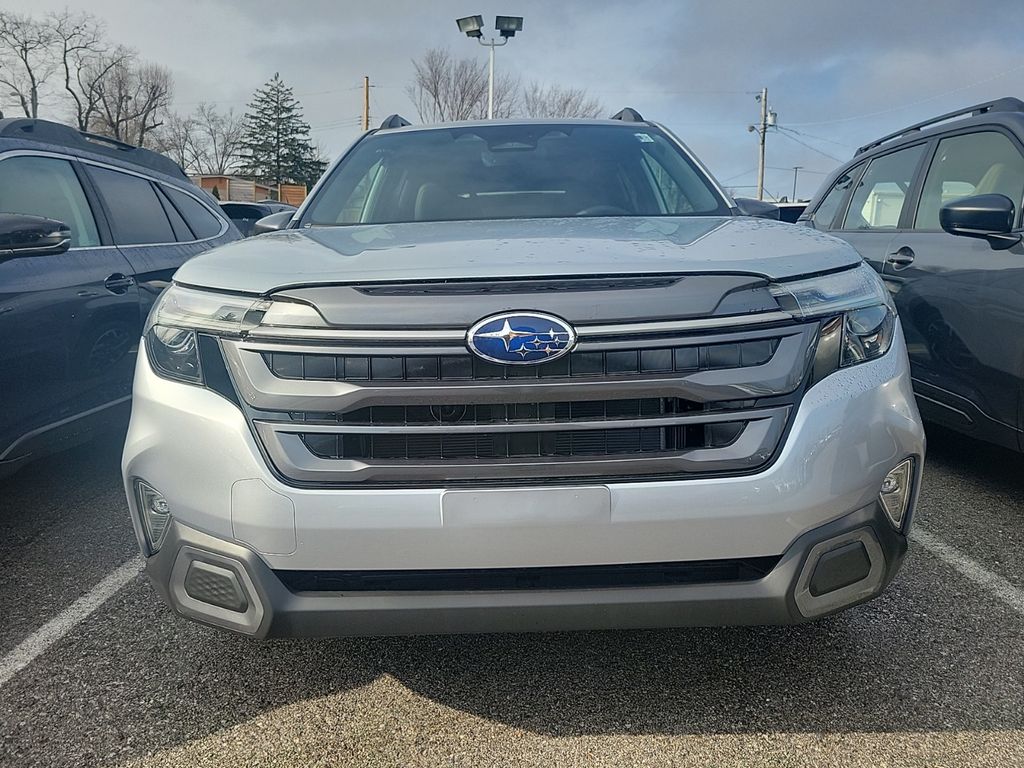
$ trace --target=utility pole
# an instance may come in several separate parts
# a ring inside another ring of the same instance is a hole
[[[793,169],[794,173],[793,182],[793,189],[792,193],[791,202],[795,202],[797,198],[797,187],[798,171],[804,167],[801,166],[794,166]]]
[[[767,88],[762,88],[759,98],[761,105],[760,123],[758,127],[759,139],[759,158],[757,188],[757,200],[763,200],[764,190],[765,162],[765,147],[768,118]]]
[[[370,88],[369,77],[364,75],[363,82],[363,102],[362,125],[362,129],[364,132],[369,130],[369,98]]]

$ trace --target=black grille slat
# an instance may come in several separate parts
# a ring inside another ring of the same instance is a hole
[[[301,438],[308,449],[320,458],[359,460],[418,460],[515,459],[553,457],[594,457],[672,452],[693,447],[721,447],[736,438],[745,422],[729,422],[739,426],[726,428],[719,424],[575,430],[532,432],[451,433],[439,427],[437,433],[346,435],[341,436],[322,433],[301,433]]]
[[[393,383],[397,382],[541,380],[564,378],[603,377],[611,378],[652,374],[690,373],[699,370],[715,370],[760,365],[769,361],[781,340],[773,338],[708,345],[668,346],[664,348],[574,352],[559,359],[537,365],[523,366],[499,364],[468,355],[423,356],[365,355],[331,355],[291,352],[266,352],[263,356],[268,367],[276,377],[287,379]]]
[[[296,412],[289,414],[293,421],[344,424],[354,426],[395,426],[496,425],[511,424],[592,421],[612,421],[624,419],[651,418],[709,411],[709,405],[676,398],[645,398],[637,399],[582,401],[546,403],[521,402],[467,405],[453,404],[393,406],[389,405],[369,406],[342,413]]]

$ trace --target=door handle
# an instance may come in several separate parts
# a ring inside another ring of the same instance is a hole
[[[913,263],[915,256],[914,250],[907,245],[888,255],[887,262],[893,265],[895,269],[902,269],[907,267]]]
[[[106,278],[104,282],[104,287],[113,294],[125,294],[135,283],[134,279],[121,273],[114,273]]]

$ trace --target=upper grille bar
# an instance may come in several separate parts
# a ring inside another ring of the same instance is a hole
[[[378,328],[373,329],[333,327],[329,328],[279,326],[261,326],[251,330],[248,337],[260,339],[305,340],[318,340],[342,343],[347,341],[385,343],[391,342],[408,343],[412,341],[442,345],[448,343],[465,341],[467,331],[463,328],[419,329],[415,330]],[[628,336],[661,333],[684,333],[792,322],[794,316],[784,311],[773,311],[747,314],[665,321],[574,326],[579,339],[613,336]]]

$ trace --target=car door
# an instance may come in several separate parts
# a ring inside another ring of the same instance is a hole
[[[0,157],[0,211],[38,215],[59,220],[71,227],[72,245],[65,254],[15,257],[0,261],[0,403],[0,463],[17,463],[34,453],[54,447],[47,442],[72,439],[88,417],[128,400],[137,347],[138,290],[131,277],[131,267],[111,241],[105,220],[83,182],[82,170],[76,161],[61,157],[20,152]]]
[[[950,235],[939,228],[940,206],[955,199],[976,194],[996,193],[1008,196],[1018,209],[1018,227],[1024,191],[1024,153],[1016,138],[996,127],[976,128],[943,136],[937,143],[921,187],[920,198],[909,227],[900,230],[890,242],[883,276],[892,290],[907,338],[915,385],[924,413],[930,418],[967,431],[983,430],[986,438],[1017,448],[1020,427],[1021,383],[1024,378],[1024,249],[1020,244],[1008,250],[993,250],[986,241]]]
[[[837,219],[833,233],[849,242],[876,271],[882,272],[890,241],[909,213],[907,202],[923,160],[927,143],[923,142],[873,157],[855,185],[848,204]]]
[[[209,248],[214,240],[227,232],[229,225],[192,196],[172,186],[149,178],[139,173],[88,163],[86,167],[90,180],[97,190],[110,223],[114,240],[129,263],[139,287],[140,299],[140,327],[154,301],[170,282],[175,271],[190,257]]]

